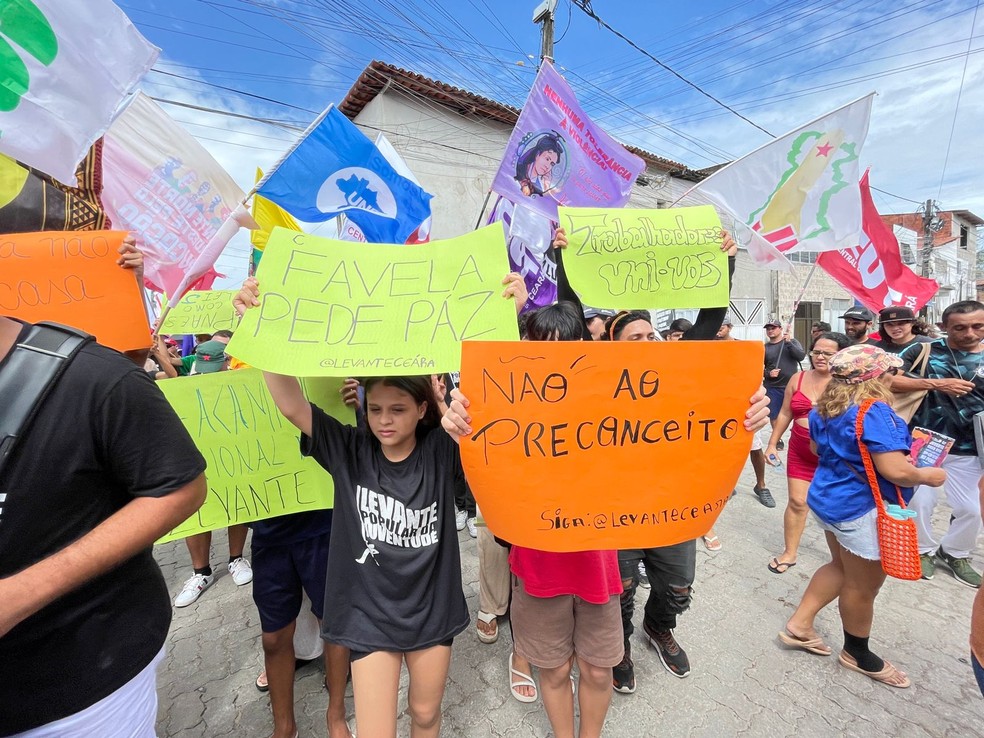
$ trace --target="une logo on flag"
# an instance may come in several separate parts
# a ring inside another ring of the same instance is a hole
[[[324,213],[336,213],[354,210],[364,210],[389,219],[396,219],[398,210],[395,197],[390,189],[377,173],[363,167],[346,167],[335,172],[326,179],[319,189],[316,200],[316,207]]]

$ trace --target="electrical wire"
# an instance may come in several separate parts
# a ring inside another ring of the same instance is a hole
[[[964,58],[964,63],[962,71],[960,84],[957,95],[953,117],[946,147],[946,151],[941,174],[938,192],[937,199],[941,198],[950,153],[963,90],[966,77],[967,67],[971,53],[971,49],[980,5],[980,1],[975,6],[973,19],[969,36],[967,52]]]

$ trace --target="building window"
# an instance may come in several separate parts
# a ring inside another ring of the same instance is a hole
[[[818,252],[806,251],[798,252],[787,254],[787,258],[793,263],[812,264],[816,262],[818,256]]]
[[[968,249],[969,243],[969,229],[966,225],[960,224],[960,249]]]

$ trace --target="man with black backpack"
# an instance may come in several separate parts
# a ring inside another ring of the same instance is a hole
[[[42,324],[35,326],[0,316],[0,659],[5,679],[0,694],[0,735],[97,735],[103,737],[154,735],[156,712],[155,669],[161,658],[171,615],[167,586],[150,552],[153,542],[195,512],[205,499],[204,460],[154,382],[134,362],[75,330]]]

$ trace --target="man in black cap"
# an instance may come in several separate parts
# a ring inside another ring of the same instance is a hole
[[[768,340],[765,345],[764,372],[764,384],[769,400],[770,422],[774,425],[782,405],[786,386],[789,380],[800,368],[800,362],[804,360],[806,352],[802,345],[784,330],[778,318],[770,318],[764,326]]]
[[[587,329],[590,333],[593,340],[600,340],[604,333],[606,320],[616,314],[616,311],[586,307],[583,310],[584,321]]]
[[[859,344],[868,343],[868,338],[874,318],[873,313],[864,306],[854,306],[846,311],[841,317],[844,321],[845,326],[844,332],[851,340],[853,344]]]
[[[823,321],[816,321],[812,323],[811,330],[811,340],[815,342],[819,336],[826,332],[830,332],[831,328],[830,324]]]
[[[893,306],[882,309],[879,314],[879,333],[883,339],[874,344],[887,352],[899,354],[913,344],[932,342],[933,338],[923,335],[923,328],[918,324],[914,313],[910,308],[901,306]]]

